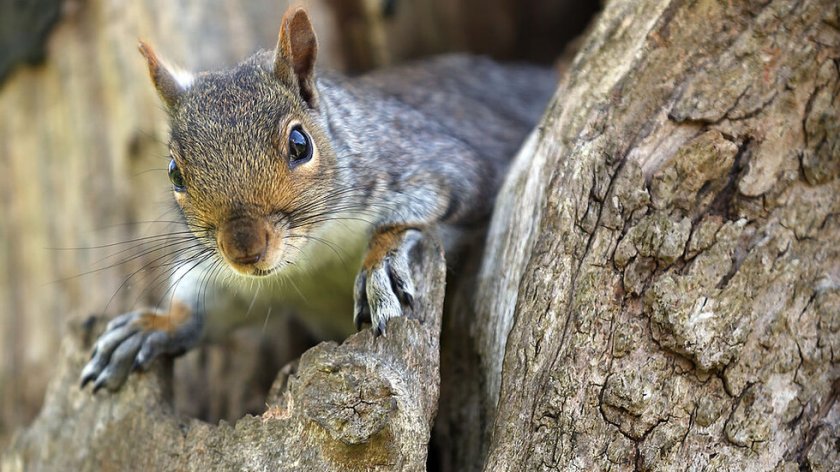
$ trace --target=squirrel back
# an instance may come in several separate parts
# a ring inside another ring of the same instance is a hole
[[[372,72],[359,78],[360,83],[391,95],[435,120],[450,133],[466,142],[485,156],[503,156],[509,158],[517,151],[523,136],[534,127],[545,109],[557,85],[557,76],[553,69],[522,63],[500,63],[486,57],[461,54],[447,54]]]
[[[383,117],[368,122],[373,132],[385,142],[399,141],[402,147],[410,147],[414,151],[407,154],[393,153],[388,159],[398,167],[403,158],[419,159],[431,166],[445,165],[445,160],[451,160],[457,148],[466,148],[482,177],[479,187],[488,193],[481,196],[481,201],[491,204],[509,165],[527,134],[533,129],[546,107],[558,83],[554,70],[533,65],[498,63],[486,57],[461,54],[451,54],[420,60],[404,65],[378,70],[356,78],[335,80],[328,75],[323,82],[337,109],[346,108],[347,104],[364,107],[372,117]],[[483,218],[491,208],[471,208],[474,218]],[[353,89],[354,100],[344,101],[346,89]],[[434,134],[440,145],[430,145],[429,134]],[[446,140],[453,149],[446,151]],[[407,125],[409,119],[417,121]],[[419,127],[426,132],[417,132]]]

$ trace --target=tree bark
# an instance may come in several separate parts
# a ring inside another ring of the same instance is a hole
[[[485,470],[835,470],[840,461],[840,404],[836,403],[840,387],[840,248],[840,125],[840,5],[836,1],[780,0],[746,2],[613,0],[608,4],[567,74],[534,140],[525,147],[499,199],[482,267],[476,305],[477,347],[486,373],[485,396],[499,400]]]

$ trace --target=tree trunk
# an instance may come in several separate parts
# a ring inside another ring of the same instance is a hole
[[[476,338],[486,374],[485,395],[499,401],[485,467],[487,471],[640,469],[645,470],[836,470],[840,461],[840,368],[840,130],[840,4],[836,0],[700,1],[613,0],[609,3],[576,58],[534,140],[526,146],[500,197],[489,238],[476,299],[476,326],[485,327]]]
[[[840,456],[840,246],[840,27],[840,4],[835,0],[611,0],[590,30],[541,123],[520,151],[498,200],[486,243],[469,257],[460,272],[477,276],[459,278],[449,287],[442,339],[440,405],[430,467],[446,470],[836,470]],[[267,413],[216,427],[178,415],[170,409],[168,376],[151,375],[133,379],[125,393],[104,399],[80,395],[74,385],[84,356],[86,329],[66,335],[62,360],[38,422],[20,433],[1,461],[2,470],[54,465],[117,469],[126,463],[201,469],[210,466],[254,468],[281,463],[289,468],[422,469],[437,395],[436,320],[431,314],[425,324],[400,319],[395,336],[379,344],[359,334],[340,347],[324,344],[303,355],[298,370],[281,373]],[[375,50],[370,57],[360,59],[339,48],[333,54],[351,68],[386,62],[413,50],[399,41],[381,41],[386,25],[360,40]],[[433,248],[426,247],[419,277],[428,280],[426,313],[436,313],[444,285]],[[356,385],[367,385],[374,405],[360,413],[348,403]],[[388,371],[361,368],[384,360],[398,368]],[[498,12],[515,4],[500,0],[487,10]],[[23,121],[6,136],[26,133]],[[420,1],[409,11],[425,12]],[[375,21],[357,11],[350,16]]]

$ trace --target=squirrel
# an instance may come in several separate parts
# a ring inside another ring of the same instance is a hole
[[[298,308],[302,320],[319,337],[342,337],[369,322],[377,336],[385,333],[388,320],[401,315],[417,294],[411,277],[409,251],[425,233],[441,234],[447,259],[473,229],[485,224],[511,159],[538,120],[557,86],[553,70],[532,65],[502,65],[487,58],[465,55],[446,55],[351,78],[315,70],[318,42],[306,10],[297,7],[284,13],[275,51],[259,51],[230,70],[189,74],[169,67],[143,42],[138,46],[170,118],[169,175],[176,204],[198,248],[170,277],[176,287],[169,307],[137,310],[112,319],[94,345],[92,357],[81,373],[82,387],[93,381],[94,389],[118,390],[132,370],[145,370],[159,355],[177,356],[205,341],[217,339],[241,322],[242,307],[280,302]],[[238,275],[233,282],[209,284],[208,279],[225,266]],[[354,323],[334,314],[352,309]],[[252,288],[254,279],[267,282]]]

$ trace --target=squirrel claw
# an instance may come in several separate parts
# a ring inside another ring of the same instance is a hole
[[[91,381],[95,378],[95,376],[90,374],[87,374],[83,373],[81,377],[80,387],[78,388],[82,389]]]
[[[153,360],[163,354],[177,354],[183,352],[197,341],[200,334],[200,325],[186,323],[171,331],[161,330],[147,328],[149,317],[162,316],[155,311],[140,311],[119,316],[108,324],[105,331],[96,341],[91,358],[82,370],[80,383],[82,389],[93,380],[93,393],[105,388],[114,392],[123,385],[131,372],[146,370]]]
[[[361,331],[364,324],[371,323],[371,316],[365,288],[367,277],[365,272],[363,269],[356,277],[354,288],[354,324],[357,331]]]
[[[103,378],[101,376],[94,384],[92,389],[92,393],[95,394],[103,387],[104,383],[105,383]]]
[[[420,234],[418,230],[407,230],[403,233],[398,246],[384,253],[381,259],[368,267],[363,267],[356,279],[355,286],[355,299],[354,322],[358,330],[363,323],[371,323],[375,336],[385,335],[388,320],[395,317],[402,316],[404,311],[403,307],[413,308],[415,299],[415,289],[411,274],[409,262],[409,253],[414,244],[419,240]]]
[[[386,327],[384,320],[382,320],[374,327],[373,328],[374,336],[377,337],[381,336],[385,336],[386,332],[385,333]]]

